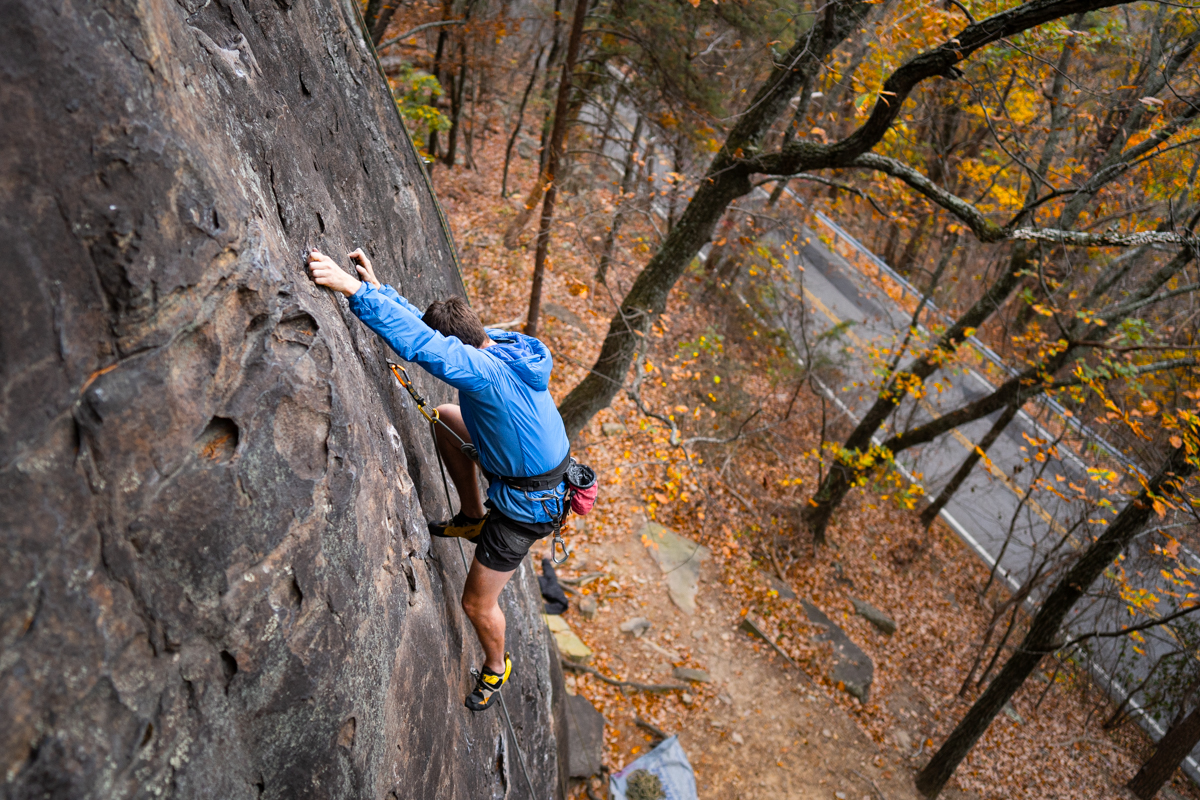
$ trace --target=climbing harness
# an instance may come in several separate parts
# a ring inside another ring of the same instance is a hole
[[[556,566],[566,562],[572,553],[561,532],[569,512],[574,511],[581,516],[587,514],[593,506],[597,492],[595,472],[568,455],[558,466],[540,475],[525,477],[512,477],[496,475],[483,467],[476,446],[466,441],[441,419],[437,407],[432,407],[417,391],[405,368],[399,364],[389,361],[388,365],[399,384],[409,393],[421,414],[430,424],[449,511],[451,503],[444,466],[437,445],[436,425],[440,425],[458,441],[460,451],[479,466],[489,483],[501,482],[522,492],[551,490],[560,507],[556,514],[548,505],[549,497],[541,500],[554,525],[552,540],[551,559]],[[557,495],[557,488],[565,479],[567,487],[563,495]],[[557,557],[560,549],[563,557]]]

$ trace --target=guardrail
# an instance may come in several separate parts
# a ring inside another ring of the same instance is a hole
[[[890,279],[900,287],[905,295],[911,294],[918,300],[924,296],[920,291],[879,257],[820,210],[813,209],[818,222],[868,260]],[[1037,396],[1036,401],[1048,408],[1068,425],[1122,464],[1128,469],[1133,470],[1146,477],[1148,473],[1095,431],[1069,413],[1062,405],[1055,400],[1042,394]],[[1018,371],[1009,365],[994,351],[975,336],[966,339],[983,357],[995,366],[1011,376],[1019,375]],[[925,307],[932,315],[949,325],[955,321],[939,309],[932,300],[927,300]]]
[[[901,288],[903,296],[910,294],[919,299],[924,295],[885,262],[821,211],[814,209],[816,219],[836,237],[843,240]],[[1129,469],[1134,470],[1145,476],[1146,472],[1090,428],[1066,413],[1066,409],[1051,398],[1042,395],[1036,399],[1058,415],[1062,420],[1088,438]],[[1113,675],[1092,659],[1085,659],[1086,668],[1108,685],[1109,692],[1119,700],[1127,700],[1129,690]],[[1131,700],[1132,707],[1139,712],[1136,720],[1158,742],[1166,732],[1157,720],[1149,715],[1136,700]],[[975,337],[968,337],[969,341],[983,357],[1009,375],[1017,375],[1017,371],[1008,365],[990,348]],[[941,513],[971,547],[989,563],[994,563],[990,555],[944,508]],[[1197,748],[1183,760],[1182,768],[1195,784],[1200,785],[1200,765]],[[953,320],[930,301],[926,301],[926,308],[945,323],[952,324]],[[1183,551],[1200,566],[1200,557],[1184,546]]]

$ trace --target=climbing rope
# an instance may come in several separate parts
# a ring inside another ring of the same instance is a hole
[[[405,388],[413,399],[423,417],[429,422],[432,439],[446,500],[448,513],[452,511],[452,502],[445,467],[437,441],[437,425],[440,424],[460,442],[460,449],[474,460],[478,460],[477,452],[471,443],[466,442],[448,425],[440,419],[440,415],[436,407],[431,408],[425,400],[416,390],[404,367],[391,361],[387,363],[400,385]],[[530,792],[531,800],[535,800],[537,796],[527,769],[525,756],[521,748],[508,712],[504,694],[500,691],[499,696],[504,717],[526,782]],[[465,573],[469,570],[469,565],[461,538],[456,538]],[[479,674],[478,670],[471,670],[472,676],[478,679]],[[468,454],[468,447],[473,454]]]
[[[442,421],[436,408],[429,409],[428,405],[416,391],[402,366],[389,362],[389,366],[400,384],[410,393],[421,413],[430,423],[431,434],[445,493],[448,512],[452,506],[443,462],[440,451],[437,446],[436,427],[439,423],[459,440],[462,451],[477,462],[479,457],[473,445],[465,441],[451,428]],[[448,250],[463,290],[463,297],[467,296],[460,261],[445,213],[434,192],[431,179],[425,167],[424,161],[413,142],[394,99],[390,104],[396,114],[397,120],[416,161],[439,221]],[[503,693],[500,693],[500,700],[505,719],[532,800],[536,800],[537,795],[529,775],[524,756],[509,714]],[[353,8],[368,49],[375,61],[376,66],[385,86],[389,85],[377,52],[365,25],[357,1],[348,4]],[[457,539],[464,570],[470,570],[461,539]],[[564,560],[569,553],[563,542]],[[556,535],[556,541],[561,543],[561,538]],[[471,673],[477,677],[477,671]]]

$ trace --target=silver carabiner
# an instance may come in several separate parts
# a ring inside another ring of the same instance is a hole
[[[566,561],[571,554],[564,539],[560,534],[556,533],[553,538],[552,545],[552,561],[555,566],[560,565]],[[557,550],[560,545],[564,556],[560,560],[557,556]]]

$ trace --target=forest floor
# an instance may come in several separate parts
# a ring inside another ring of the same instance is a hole
[[[984,565],[940,520],[926,533],[913,511],[896,505],[897,488],[890,480],[852,493],[830,527],[828,546],[815,551],[794,522],[794,510],[816,486],[821,438],[836,440],[846,424],[802,385],[785,349],[725,292],[712,292],[697,270],[681,279],[649,346],[640,396],[647,409],[676,419],[683,437],[705,436],[719,441],[675,447],[664,424],[641,413],[624,392],[579,435],[573,451],[600,474],[601,496],[592,516],[574,520],[568,537],[576,553],[560,572],[562,578],[601,572],[584,590],[598,601],[598,614],[588,621],[573,607],[564,618],[595,652],[591,665],[610,677],[647,683],[673,683],[672,670],[679,666],[705,669],[713,680],[682,693],[625,693],[586,674],[568,673],[568,688],[589,698],[608,720],[606,766],[614,772],[650,748],[653,738],[637,719],[679,737],[695,769],[701,798],[917,798],[912,777],[979,693],[975,685],[958,694],[975,658],[996,597]],[[942,796],[954,798],[1105,798],[1125,796],[1122,787],[1152,750],[1148,739],[1132,722],[1102,730],[1112,706],[1075,667],[1047,661],[989,728]],[[607,285],[593,279],[599,243],[612,212],[611,197],[567,193],[556,219],[539,336],[549,344],[557,361],[551,387],[560,400],[594,360],[616,302],[647,257],[654,232],[631,225]],[[499,171],[436,167],[433,180],[458,242],[467,291],[486,324],[524,319],[532,260],[533,224],[515,251],[501,241],[522,197],[499,198]],[[713,558],[703,563],[694,616],[671,603],[659,569],[638,533],[650,518],[709,548]],[[851,697],[828,678],[833,656],[800,606],[803,598],[823,610],[874,662],[874,680],[866,703]],[[799,667],[794,667],[736,627],[747,613],[758,619]],[[899,630],[887,637],[854,612],[850,597],[867,601],[896,621]],[[502,164],[504,143],[497,137],[475,147],[479,164]],[[509,185],[524,191],[532,184],[534,164],[515,157]],[[1200,798],[1200,793],[1180,775],[1159,797]],[[620,632],[619,625],[631,617],[646,617],[653,625],[641,639]],[[1018,623],[1009,647],[1024,633]]]

